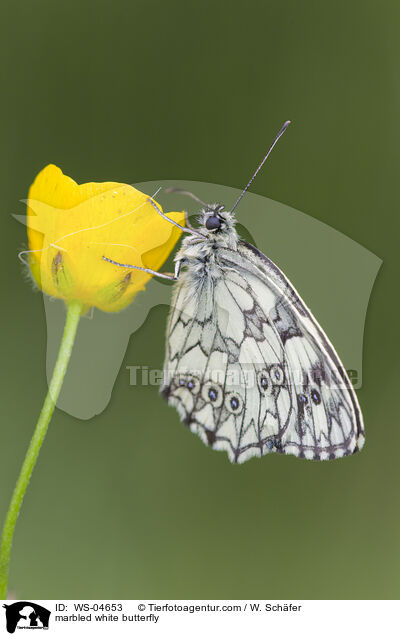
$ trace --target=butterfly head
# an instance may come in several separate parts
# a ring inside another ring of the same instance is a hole
[[[218,203],[207,205],[201,212],[201,216],[200,221],[204,226],[208,233],[215,234],[226,233],[233,229],[235,222],[233,215],[228,211],[225,210],[225,205]]]

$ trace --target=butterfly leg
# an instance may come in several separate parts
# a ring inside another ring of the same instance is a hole
[[[166,220],[177,227],[182,231],[203,237],[203,234],[193,228],[189,223],[187,227],[182,226],[177,223],[164,214],[161,209],[157,206],[153,200],[149,196],[148,201],[154,208],[157,212],[159,214]],[[187,214],[185,211],[185,220],[187,224]]]
[[[192,230],[196,230],[195,229],[192,225],[189,220],[189,216],[186,210],[184,211],[185,217],[185,226],[190,229]]]
[[[167,274],[156,271],[151,269],[133,265],[129,264],[122,264],[104,256],[102,257],[105,261],[123,268],[136,269],[165,279],[172,280],[178,280],[179,275],[181,266],[181,260],[176,261],[174,274]]]

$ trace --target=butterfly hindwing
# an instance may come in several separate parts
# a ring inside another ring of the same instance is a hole
[[[262,305],[266,287],[275,295],[275,303],[271,312],[269,305],[264,306],[283,346],[289,374],[288,380],[293,390],[293,402],[296,414],[294,426],[288,427],[281,439],[283,451],[311,459],[331,459],[352,453],[362,448],[364,441],[364,433],[362,417],[354,391],[336,351],[292,285],[275,264],[252,245],[240,240],[237,252],[230,252],[226,254],[227,264],[236,263],[237,271],[242,271],[244,278],[251,283],[253,291]]]

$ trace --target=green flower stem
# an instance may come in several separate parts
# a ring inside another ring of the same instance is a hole
[[[71,354],[79,321],[82,311],[82,304],[78,302],[73,302],[68,305],[66,321],[58,355],[49,387],[35,430],[26,454],[11,500],[3,528],[0,551],[0,599],[6,599],[10,556],[14,531],[17,519],[28,484],[51,419],[63,382]]]

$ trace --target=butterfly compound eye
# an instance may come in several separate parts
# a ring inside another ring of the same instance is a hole
[[[219,229],[221,225],[221,221],[218,216],[214,215],[207,218],[205,225],[208,230],[214,230]]]

